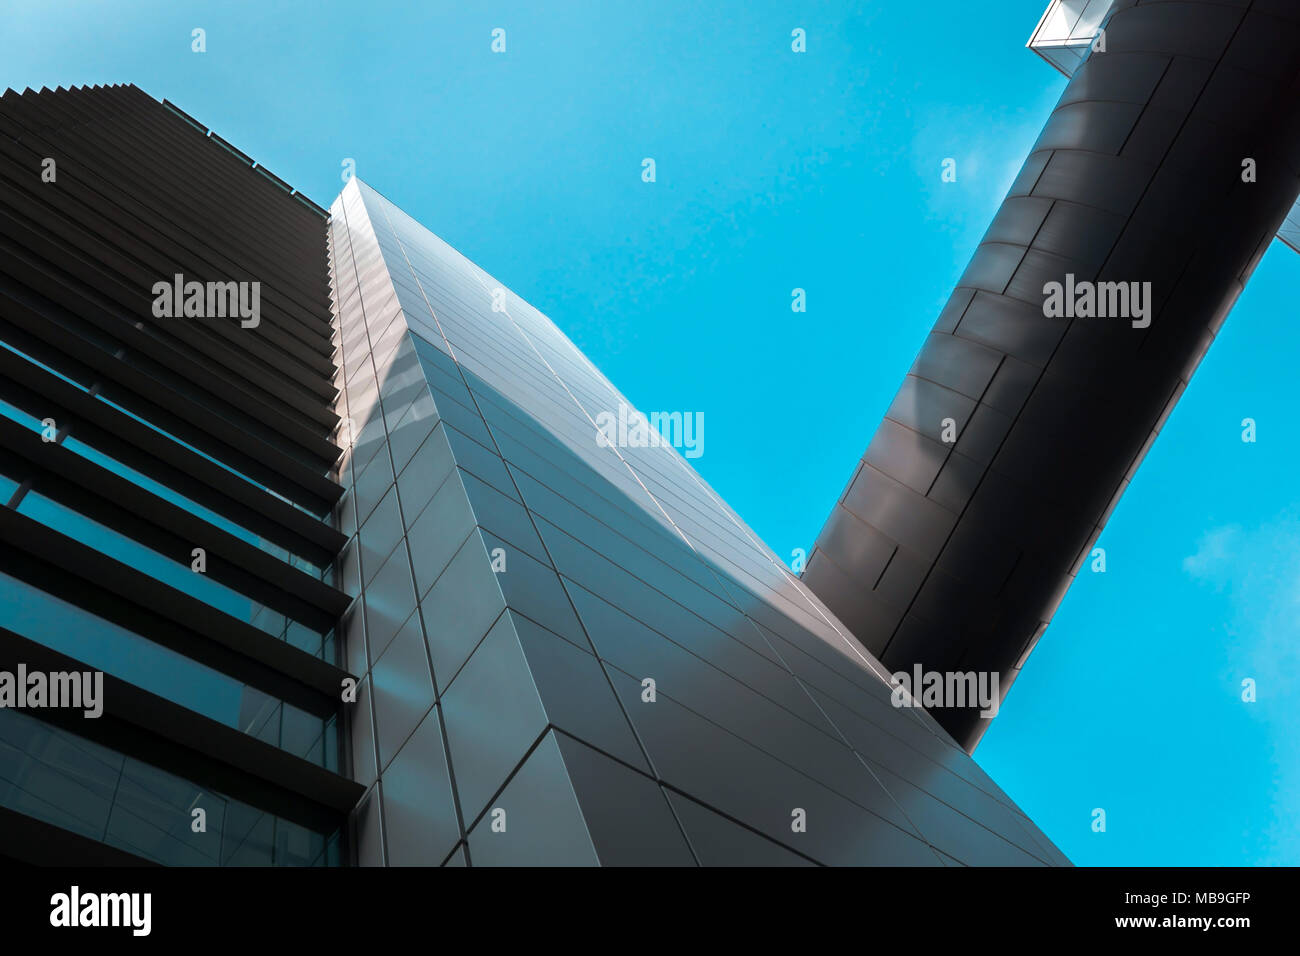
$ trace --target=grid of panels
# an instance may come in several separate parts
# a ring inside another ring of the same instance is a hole
[[[803,579],[890,670],[997,673],[1005,696],[1091,551],[1112,512],[1300,191],[1300,105],[1291,86],[1300,57],[1300,13],[1293,4],[1264,0],[1236,5],[1118,0],[1109,11],[1106,53],[1091,56],[1073,76],[818,538]],[[1097,283],[1149,283],[1147,325],[1135,327],[1129,317],[1048,317],[1043,306],[1048,282],[1079,288]],[[935,711],[935,716],[970,751],[989,725],[976,708]],[[1257,180],[1243,177],[1243,156],[1256,159]]]
[[[1085,60],[1099,27],[1112,6],[1113,0],[1052,0],[1027,45],[1067,77],[1071,77]],[[1290,211],[1278,232],[1278,238],[1294,251],[1300,252],[1300,201]],[[1262,13],[1275,13],[1280,12],[1276,3],[1259,7]]]
[[[345,621],[348,669],[363,676],[361,697],[351,714],[353,774],[368,790],[354,818],[357,861],[363,864],[824,864],[1065,863],[1064,858],[926,714],[892,707],[880,667],[670,446],[606,447],[597,441],[596,415],[629,404],[551,322],[365,185],[353,180],[332,207],[331,269],[343,356],[340,384],[354,442],[346,453],[338,521],[350,540],[339,576],[356,600]],[[806,833],[791,826],[797,810],[808,814]],[[646,700],[646,678],[655,680],[654,701]]]

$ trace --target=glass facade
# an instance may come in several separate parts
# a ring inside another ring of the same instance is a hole
[[[334,717],[325,720],[277,699],[216,670],[113,624],[45,591],[34,588],[0,572],[0,617],[6,628],[99,670],[184,706],[211,719],[337,770],[337,746],[333,743]]]
[[[336,661],[335,626],[349,599],[333,587],[335,560],[343,539],[327,519],[338,496],[333,337],[325,256],[326,213],[263,175],[179,112],[130,86],[8,93],[0,101],[0,166],[8,191],[0,232],[0,619],[0,681],[14,687],[24,674],[99,674],[99,713],[22,694],[0,705],[0,809],[0,831],[28,817],[59,827],[74,859],[78,845],[100,844],[149,861],[175,865],[335,865],[343,860],[343,825],[361,790],[340,773],[344,753],[338,732],[345,674]],[[247,328],[223,311],[171,317],[154,309],[155,285],[181,275],[201,283],[256,283],[261,307],[259,322]],[[61,164],[57,189],[34,174],[45,156]]]
[[[157,863],[175,866],[267,866],[338,865],[340,841],[280,818],[13,710],[0,709],[0,805]],[[193,810],[198,806],[205,810],[205,832],[193,832]]]

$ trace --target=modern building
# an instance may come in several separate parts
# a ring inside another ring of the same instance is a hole
[[[4,94],[0,111],[0,601],[0,854],[44,862],[147,860],[171,865],[319,864],[343,861],[343,824],[362,792],[342,763],[337,621],[351,601],[336,584],[335,559],[345,540],[332,521],[338,499],[333,327],[324,246],[328,215],[182,113],[131,86]],[[103,672],[99,717],[33,694],[4,697],[4,681],[24,676]]]
[[[362,594],[341,628],[347,670],[363,678],[350,736],[355,779],[368,788],[358,813],[357,851],[362,862],[428,863],[520,864],[1059,863],[1064,859],[921,710],[891,706],[888,676],[668,443],[602,440],[601,421],[630,416],[630,404],[550,321],[366,185],[352,181],[331,209],[330,250],[348,417],[357,431],[342,470],[343,588]]]
[[[547,319],[369,187],[352,179],[327,213],[174,106],[128,85],[6,94],[0,102],[0,799],[0,855],[37,862],[149,862],[180,865],[1067,864],[1063,856],[922,708],[894,706],[886,671],[705,483],[671,442],[651,439],[631,405]]]
[[[1287,243],[1300,180],[1300,7],[1288,0],[1243,0],[1227,3],[1053,0],[1029,45],[1072,78],[818,537],[802,580],[889,671],[996,674],[1005,696],[1076,575],[1093,561],[1098,536],[1278,229]],[[977,708],[954,706],[930,712],[970,752],[990,723]]]

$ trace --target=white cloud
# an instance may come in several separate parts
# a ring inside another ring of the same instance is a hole
[[[1267,675],[1277,690],[1300,691],[1300,510],[1290,509],[1255,529],[1246,529],[1234,524],[1213,529],[1203,534],[1196,552],[1183,560],[1183,569],[1192,577],[1228,593],[1233,617],[1223,624],[1233,643],[1228,649],[1231,665],[1248,673]]]
[[[1231,555],[1241,546],[1241,528],[1236,525],[1229,525],[1208,531],[1202,536],[1196,552],[1185,558],[1182,565],[1184,570],[1195,579],[1222,584],[1225,574],[1231,563]]]
[[[1256,680],[1258,701],[1252,705],[1252,715],[1263,727],[1272,750],[1271,800],[1273,822],[1267,832],[1272,858],[1260,862],[1295,865],[1300,839],[1300,822],[1295,811],[1300,802],[1300,738],[1296,735],[1300,706],[1300,510],[1291,508],[1253,530],[1229,524],[1203,534],[1196,552],[1183,560],[1183,569],[1194,579],[1211,585],[1226,595],[1231,614],[1223,623],[1223,631],[1228,638],[1224,682],[1236,689],[1244,676]]]

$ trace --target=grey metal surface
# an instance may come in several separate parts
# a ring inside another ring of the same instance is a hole
[[[353,819],[357,862],[373,865],[644,864],[1063,864],[1069,862],[924,712],[893,707],[884,671],[671,446],[607,447],[597,442],[596,418],[628,402],[549,320],[370,188],[353,180],[332,207],[331,264],[343,359],[341,413],[351,420],[356,440],[344,459],[338,526],[352,539],[343,555],[343,584],[357,599],[343,627],[347,668],[364,678],[350,726],[354,777],[368,789]],[[807,813],[806,833],[792,826],[796,810]],[[644,699],[646,678],[656,682],[655,701]]]

